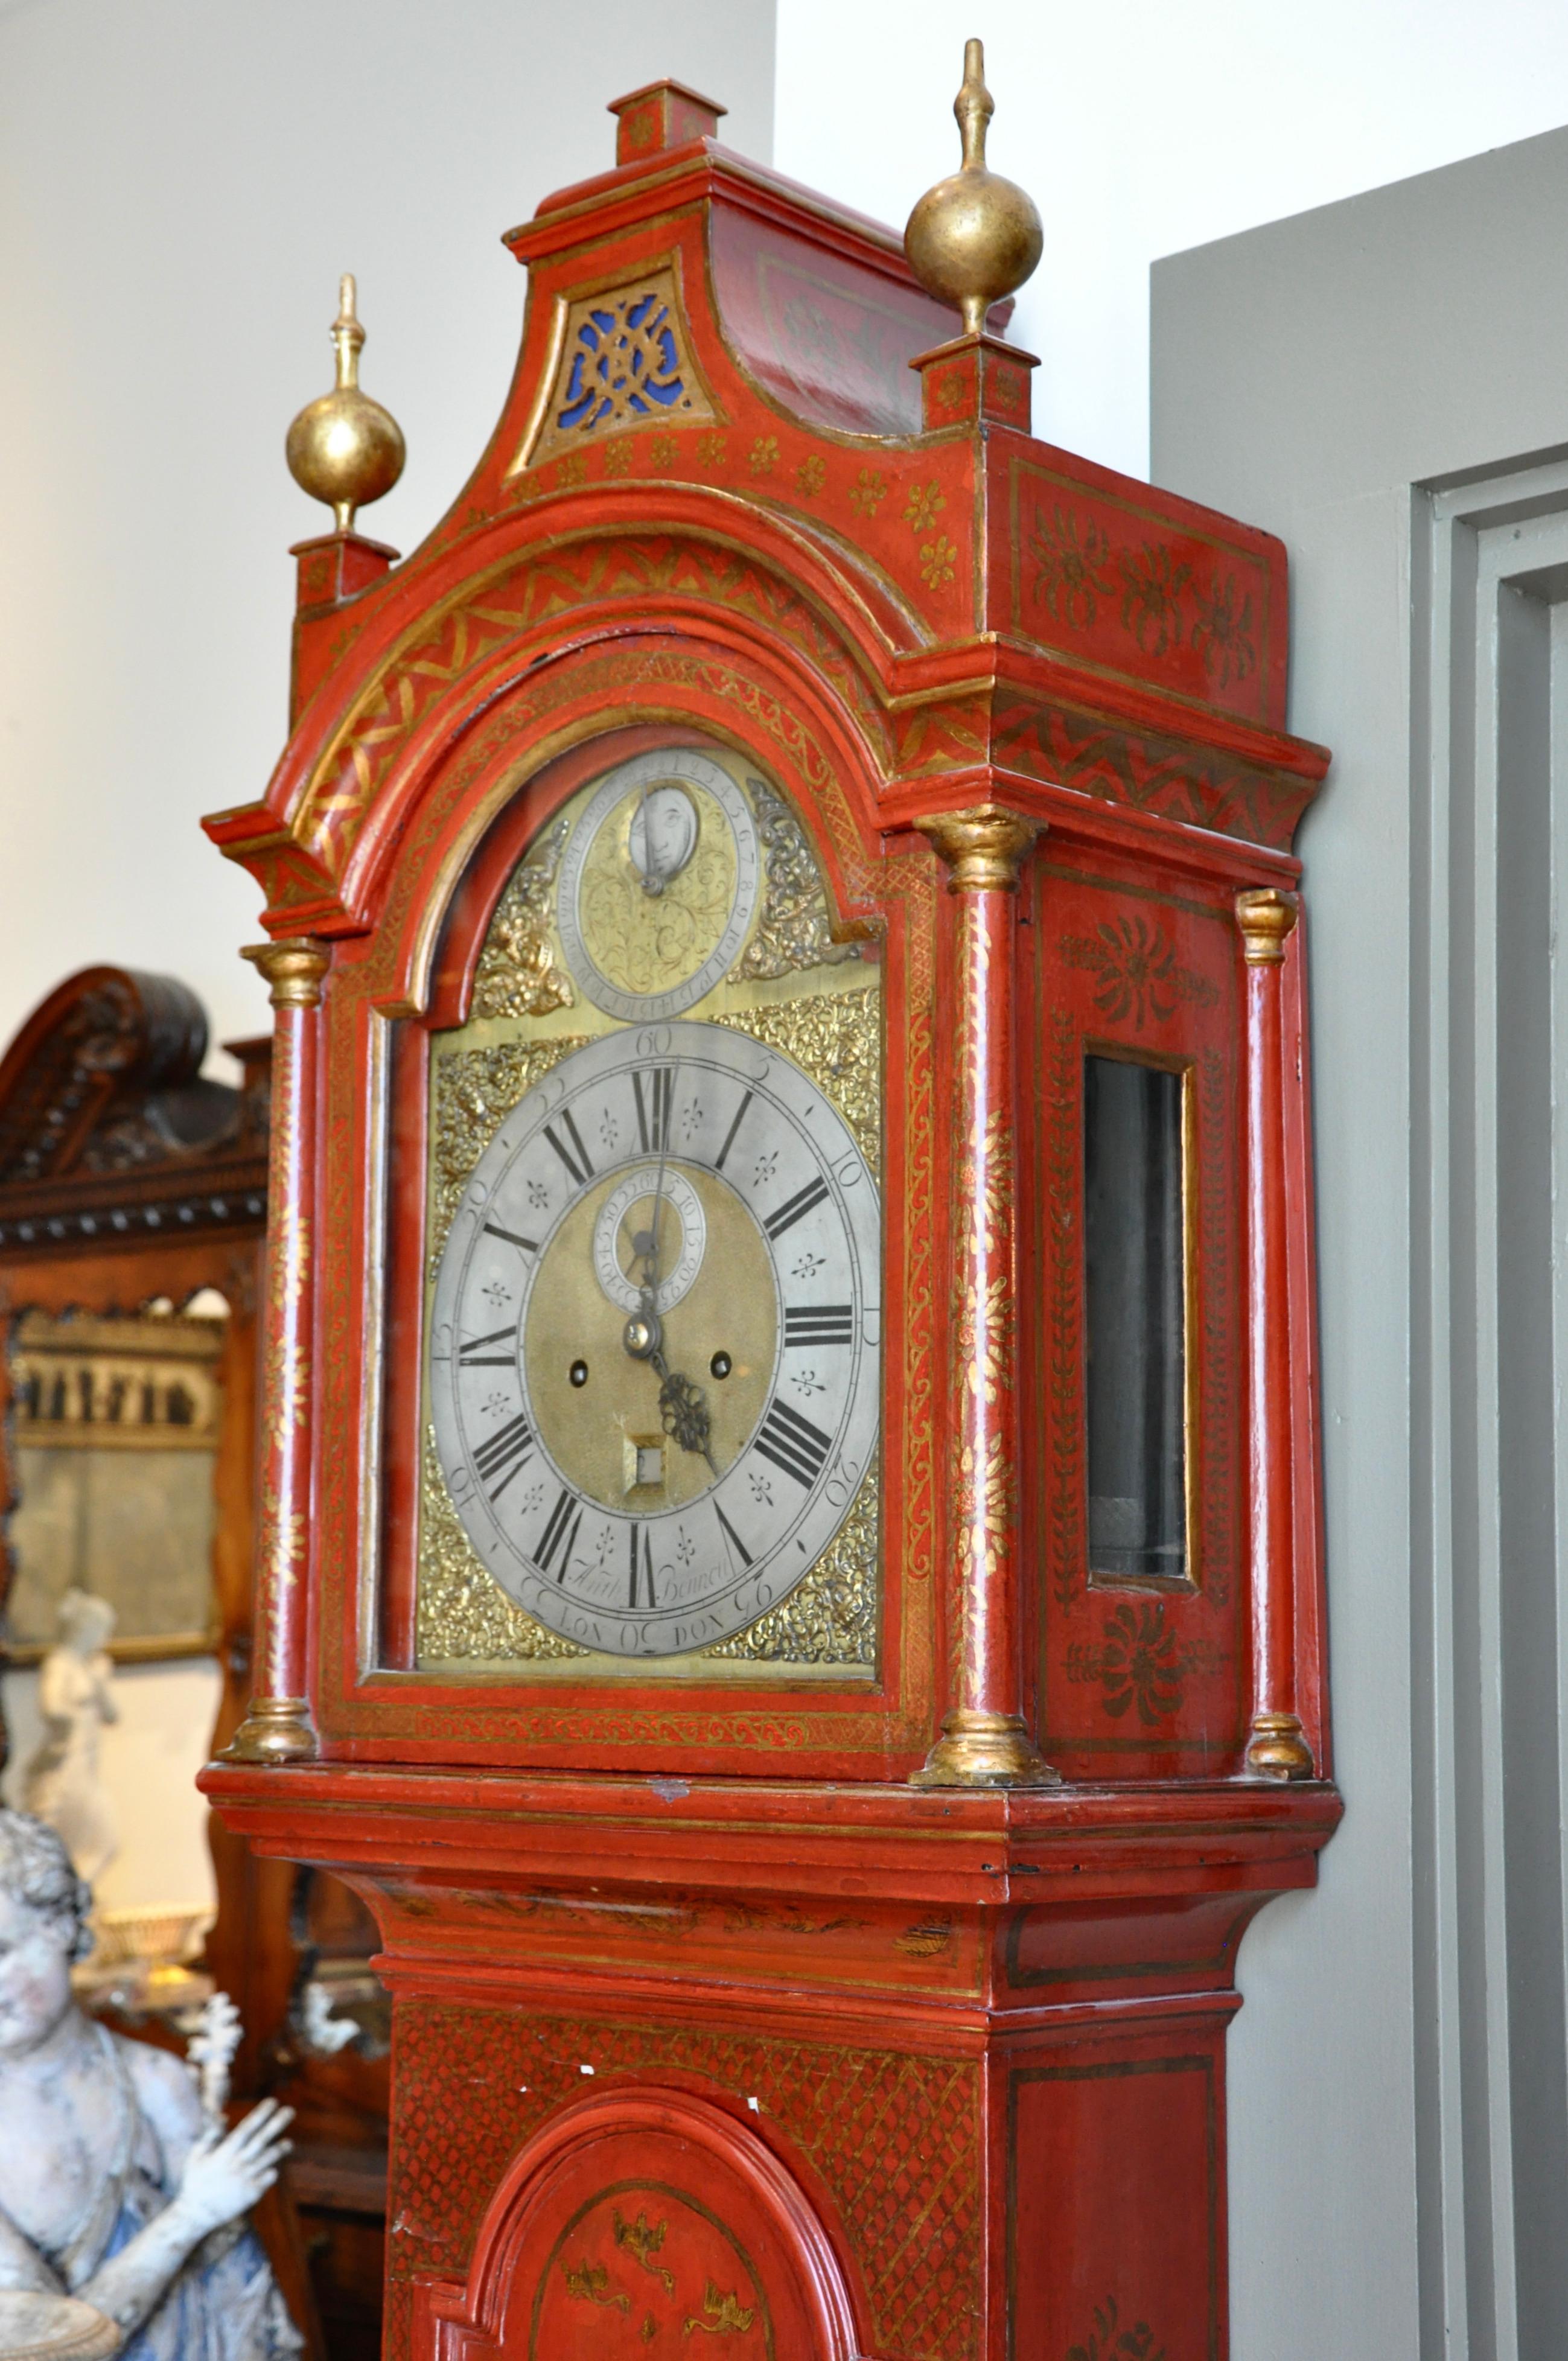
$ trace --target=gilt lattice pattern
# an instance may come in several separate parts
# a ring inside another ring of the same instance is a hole
[[[650,2083],[671,2072],[708,2077],[726,2092],[757,2099],[761,2128],[774,2121],[823,2178],[855,2248],[871,2302],[873,2349],[895,2351],[909,2361],[961,2361],[974,2354],[982,2298],[981,2091],[978,2066],[967,2060],[734,2035],[717,2029],[554,2017],[528,2011],[411,1999],[399,2004],[395,2029],[399,2107],[389,2212],[394,2290],[422,2270],[456,2278],[466,2272],[487,2202],[511,2158],[558,2106],[615,2076]],[[405,2361],[407,2305],[389,2303],[388,2361]]]

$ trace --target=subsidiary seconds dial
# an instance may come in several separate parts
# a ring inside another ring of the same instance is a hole
[[[687,1021],[629,1030],[592,1042],[564,1060],[512,1112],[476,1169],[444,1247],[433,1302],[429,1389],[437,1448],[450,1492],[477,1553],[509,1595],[548,1627],[590,1649],[630,1658],[676,1655],[731,1636],[783,1598],[826,1550],[853,1501],[875,1448],[879,1404],[880,1211],[874,1180],[844,1120],[791,1060],[726,1027]]]

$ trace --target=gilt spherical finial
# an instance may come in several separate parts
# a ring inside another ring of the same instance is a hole
[[[336,382],[334,390],[306,405],[295,417],[287,434],[286,456],[290,470],[303,490],[334,508],[336,531],[345,533],[352,530],[356,510],[389,491],[401,475],[406,455],[403,434],[389,412],[358,388],[358,358],[367,335],[356,313],[356,282],[352,274],[345,274],[340,280],[340,309],[331,331],[336,355]]]
[[[960,309],[966,335],[981,334],[989,305],[1017,290],[1036,269],[1043,248],[1043,232],[1038,212],[1025,190],[985,167],[986,132],[995,106],[983,80],[983,43],[972,38],[966,42],[964,80],[954,106],[963,145],[960,170],[929,189],[912,210],[905,233],[905,254],[917,279],[931,295]]]

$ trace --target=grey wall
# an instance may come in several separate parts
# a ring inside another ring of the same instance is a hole
[[[1293,576],[1292,728],[1336,750],[1326,791],[1300,833],[1310,910],[1332,1644],[1338,1771],[1350,1806],[1315,1894],[1272,1906],[1245,1944],[1231,2079],[1234,2361],[1421,2355],[1424,2361],[1554,2361],[1568,2236],[1542,2168],[1563,2123],[1562,2076],[1561,1477],[1551,1395],[1563,1373],[1548,1312],[1531,1328],[1519,1308],[1551,1301],[1564,1178],[1556,1112],[1564,1057],[1556,940],[1565,792],[1559,614],[1568,540],[1568,132],[1558,132],[1158,263],[1153,271],[1153,478],[1281,533]],[[1536,1108],[1540,1138],[1509,1115]]]
[[[366,384],[401,422],[411,454],[403,485],[365,518],[367,531],[409,550],[459,489],[499,410],[515,357],[526,280],[498,238],[553,188],[609,167],[615,153],[607,101],[663,72],[683,76],[729,105],[726,135],[755,157],[772,153],[774,0],[598,0],[591,13],[532,0],[25,0],[0,12],[0,1041],[60,976],[95,958],[174,971],[203,994],[220,1035],[266,1029],[264,993],[234,953],[256,934],[257,889],[199,835],[198,817],[259,791],[285,737],[292,542],[324,529],[327,514],[295,489],[282,465],[282,436],[294,410],[331,383],[330,324],[341,270],[359,273]]]

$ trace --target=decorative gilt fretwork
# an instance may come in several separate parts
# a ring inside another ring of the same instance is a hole
[[[524,462],[532,467],[597,437],[641,427],[710,423],[717,412],[694,361],[675,272],[666,266],[621,287],[575,301],[568,308],[556,371],[538,437]]]
[[[570,979],[553,959],[550,939],[550,901],[569,823],[563,818],[549,829],[511,875],[490,920],[477,966],[471,1016],[477,1018],[543,1015],[575,1004]]]
[[[419,1662],[543,1660],[578,1657],[587,1652],[545,1628],[508,1598],[474,1551],[440,1472],[433,1431],[427,1430],[422,1453],[420,1525],[417,1641]]]
[[[851,1511],[827,1551],[787,1598],[741,1633],[701,1651],[704,1657],[757,1662],[871,1666],[876,1662],[878,1631],[879,1488],[873,1473],[866,1477]]]
[[[433,1277],[456,1208],[474,1168],[507,1114],[564,1056],[583,1045],[583,1036],[528,1042],[502,1042],[488,1048],[438,1053],[434,1060],[432,1158],[432,1193],[429,1218],[429,1268]]]
[[[712,1021],[731,1027],[784,1053],[814,1080],[848,1124],[873,1177],[880,1180],[882,1165],[882,1059],[880,996],[863,989],[716,1015]]]
[[[817,864],[796,818],[784,799],[755,776],[748,778],[764,854],[766,890],[762,916],[740,961],[740,973],[750,978],[775,978],[791,972],[839,963],[860,956],[858,943],[833,941],[828,901]]]

